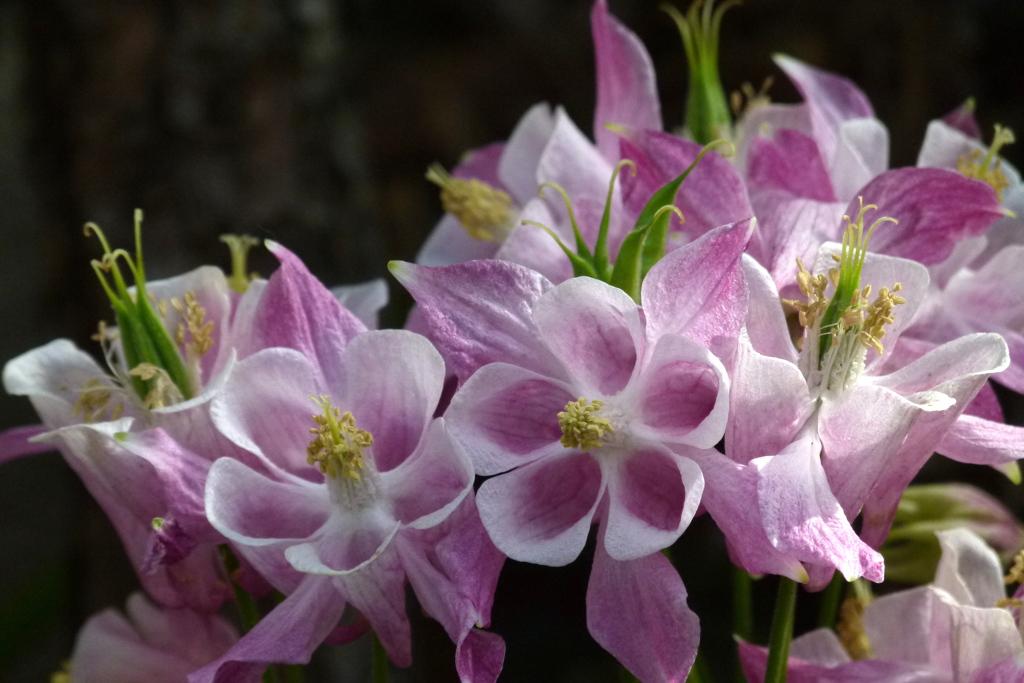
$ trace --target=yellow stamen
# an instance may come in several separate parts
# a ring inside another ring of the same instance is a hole
[[[998,153],[1002,147],[1015,142],[1015,137],[1011,129],[996,124],[992,142],[986,154],[977,149],[960,156],[957,162],[957,171],[966,176],[980,180],[990,185],[996,193],[998,200],[1002,200],[1004,191],[1009,187],[1009,181],[1005,173],[1002,169],[1002,159],[998,157]]]
[[[739,119],[749,114],[756,109],[770,104],[771,100],[768,92],[773,84],[773,76],[768,76],[764,81],[760,89],[756,91],[750,82],[742,83],[740,90],[733,91],[730,96],[730,106],[736,118]]]
[[[124,405],[120,401],[116,402],[112,401],[115,392],[113,387],[96,378],[92,378],[78,390],[78,397],[72,409],[72,416],[81,417],[87,424],[107,419],[112,420],[118,419],[123,411]]]
[[[477,240],[495,242],[503,240],[512,226],[514,215],[512,200],[508,194],[480,180],[456,178],[452,176],[439,164],[431,164],[426,174],[426,179],[441,187],[441,200],[443,208],[457,218],[470,236]]]
[[[180,391],[166,370],[150,363],[141,363],[129,371],[130,376],[138,377],[144,381],[154,380],[152,388],[143,399],[143,406],[147,409],[161,408],[170,405],[181,402],[183,397]]]
[[[247,258],[249,250],[260,243],[259,239],[249,235],[224,234],[220,236],[220,241],[226,244],[231,251],[232,273],[227,279],[229,286],[238,293],[245,293],[253,276],[247,272]]]
[[[896,295],[902,288],[901,283],[895,283],[891,292],[887,287],[882,287],[877,298],[867,307],[861,324],[860,341],[865,347],[872,348],[880,355],[884,352],[884,348],[880,341],[886,334],[885,326],[893,324],[895,320],[893,310],[896,306],[907,302],[904,298]],[[870,287],[866,287],[861,301],[865,303],[870,293]]]
[[[998,600],[995,605],[998,608],[1003,608],[1020,609],[1024,603],[1020,598],[1003,598]]]
[[[565,448],[579,448],[584,451],[596,449],[604,445],[607,435],[614,432],[611,422],[605,418],[600,417],[595,413],[604,405],[600,399],[589,402],[583,396],[576,401],[571,401],[567,404],[564,412],[559,412],[557,416],[562,430],[563,435],[560,441]]]
[[[178,324],[175,335],[175,341],[180,345],[200,356],[204,355],[213,347],[214,341],[212,336],[214,325],[213,321],[205,321],[205,310],[196,298],[195,293],[190,291],[185,293],[183,301],[176,298],[171,298],[171,306],[183,316],[183,322]]]
[[[373,444],[373,436],[367,431],[358,429],[355,424],[355,419],[351,412],[341,413],[339,409],[331,404],[329,396],[323,396],[313,399],[322,409],[322,414],[313,415],[313,420],[317,426],[309,430],[314,436],[307,449],[307,460],[309,464],[317,466],[323,474],[332,479],[341,478],[356,482],[362,481],[362,472],[364,468],[363,449]]]
[[[866,633],[863,622],[863,613],[868,602],[859,596],[851,596],[842,603],[840,610],[840,618],[836,627],[836,631],[844,648],[853,660],[864,660],[873,658],[873,649]]]
[[[829,280],[823,275],[812,275],[805,267],[801,259],[797,258],[798,271],[797,282],[801,291],[807,298],[807,302],[784,299],[783,303],[790,305],[797,310],[800,324],[806,328],[811,328],[824,312],[828,305],[830,299],[824,295]]]
[[[71,676],[70,661],[64,661],[58,671],[52,674],[50,681],[50,683],[71,683]]]

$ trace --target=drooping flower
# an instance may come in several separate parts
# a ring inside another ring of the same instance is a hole
[[[1024,648],[1018,628],[1020,597],[1007,598],[999,558],[979,537],[964,528],[937,532],[942,554],[933,584],[879,597],[865,606],[859,622],[837,633],[827,629],[815,630],[792,641],[788,680],[804,683],[850,683],[870,680],[880,683],[932,682],[965,683],[989,683],[1019,681],[1024,675]],[[740,653],[747,679],[756,683],[764,680],[766,656],[765,649],[741,642]],[[1007,583],[1021,580],[1018,569],[1012,569]]]
[[[953,341],[907,364],[893,360],[896,343],[927,291],[928,273],[924,266],[909,260],[867,253],[866,206],[848,226],[843,245],[827,244],[820,250],[813,272],[800,267],[799,283],[807,299],[795,303],[804,331],[800,353],[793,349],[774,285],[765,271],[750,260],[745,263],[751,301],[749,318],[731,369],[733,389],[725,452],[737,465],[719,465],[735,475],[708,482],[707,507],[730,539],[734,558],[752,572],[779,565],[780,559],[769,548],[807,564],[813,587],[822,587],[836,567],[849,578],[863,575],[876,581],[882,579],[882,558],[872,550],[884,540],[902,492],[991,374],[1006,366],[1006,345],[998,335],[976,334]],[[755,519],[712,490],[739,491],[755,482],[759,504]],[[743,544],[736,534],[751,533],[761,523],[771,546]],[[860,542],[848,524],[864,509]]]

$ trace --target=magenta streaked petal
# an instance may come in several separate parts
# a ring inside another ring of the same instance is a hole
[[[559,283],[573,277],[572,265],[561,248],[551,235],[535,225],[525,223],[525,221],[533,221],[560,233],[546,201],[536,196],[527,203],[520,215],[520,224],[513,228],[504,242],[495,254],[494,258],[515,263],[537,272],[553,283]],[[570,235],[561,235],[562,240],[572,239]]]
[[[551,566],[562,566],[574,560],[583,549],[597,505],[604,491],[605,483],[600,466],[590,454],[563,449],[563,453],[547,457],[485,481],[477,493],[477,503],[483,523],[496,546],[509,557],[522,561]]]
[[[518,265],[502,261],[483,260],[439,268],[430,268],[394,261],[390,267],[392,274],[413,294],[429,330],[429,336],[444,358],[450,371],[464,381],[481,366],[494,362],[507,362],[541,372],[547,372],[554,362],[538,340],[532,313],[533,304],[553,285],[542,275]]]
[[[965,176],[952,170],[932,168],[902,168],[888,171],[876,177],[859,192],[865,204],[876,204],[879,209],[868,216],[868,221],[884,215],[897,219],[898,225],[885,225],[874,234],[871,243],[872,251],[915,260],[926,265],[939,263],[949,256],[958,242],[982,234],[994,223],[1005,215],[993,188],[986,183]],[[855,197],[845,212],[854,217],[860,208]]]
[[[307,539],[326,523],[331,513],[331,506],[323,487],[296,479],[288,482],[274,481],[236,461],[225,458],[217,461],[210,469],[206,484],[206,511],[211,524],[226,537],[242,545],[271,545],[283,539]]]
[[[794,130],[783,129],[775,132],[773,139],[757,138],[752,141],[748,161],[748,182],[750,187],[760,190],[781,190],[793,196],[821,202],[833,202],[838,200],[824,160],[815,139],[811,136]]]
[[[587,590],[587,626],[595,640],[644,683],[684,683],[696,657],[700,632],[698,616],[688,608],[686,590],[678,574],[664,554],[655,553],[639,559],[624,561],[615,560],[604,549],[603,542],[599,540]]]
[[[496,362],[479,370],[456,393],[445,415],[450,434],[466,451],[473,463],[477,473],[485,475],[496,474],[537,459],[546,454],[561,452],[562,431],[557,415],[565,409],[567,404],[578,399],[569,386],[563,383],[518,367]]]
[[[343,379],[343,396],[334,396],[335,404],[352,411],[359,428],[370,432],[373,438],[373,459],[378,471],[386,471],[398,466],[417,448],[432,417],[441,395],[445,377],[444,361],[426,338],[403,330],[381,330],[366,333],[352,340],[346,352],[341,375]]]
[[[254,335],[258,348],[283,347],[297,350],[319,369],[330,385],[334,385],[345,347],[352,338],[366,330],[365,325],[343,307],[324,285],[312,275],[298,257],[281,245],[268,240],[267,247],[281,262],[280,268],[271,276],[260,298],[254,322]]]
[[[405,574],[399,554],[393,545],[385,551],[373,562],[356,571],[335,577],[333,581],[339,586],[349,602],[365,616],[394,664],[403,667],[409,666],[412,661],[410,627],[405,607]]]
[[[609,507],[604,520],[604,541],[608,554],[616,560],[633,560],[669,547],[682,533],[691,521],[699,505],[704,482],[700,469],[695,462],[685,457],[676,455],[664,449],[646,448],[623,454],[608,481]]]
[[[789,361],[763,355],[754,350],[746,334],[741,334],[734,359],[731,377],[729,420],[725,435],[726,454],[738,463],[747,463],[752,459],[777,453],[790,443],[807,420],[814,408],[805,379],[796,365]]]
[[[651,268],[642,285],[642,306],[647,318],[647,339],[654,340],[665,334],[680,334],[714,349],[717,341],[735,339],[745,318],[747,299],[740,259],[753,231],[753,220],[744,220],[711,231],[697,240],[670,253]]]
[[[702,503],[727,538],[732,561],[751,574],[779,574],[805,584],[808,579],[807,573],[799,561],[782,553],[769,542],[758,507],[750,503],[758,497],[758,473],[755,465],[742,465],[711,449],[704,450],[688,449],[687,454],[700,465],[705,481]]]
[[[649,439],[701,448],[710,448],[720,441],[725,431],[729,401],[729,379],[721,362],[703,346],[684,337],[673,335],[664,335],[659,339],[649,360],[631,391],[638,401],[640,425],[634,426],[634,432]]]
[[[593,201],[603,208],[608,190],[613,164],[604,158],[594,145],[571,120],[563,108],[557,107],[555,114],[555,127],[538,163],[537,172],[538,184],[552,182],[562,187],[579,211],[581,201]],[[560,198],[553,192],[547,191],[544,196],[553,197],[552,208],[559,221],[567,221],[567,216]]]
[[[962,413],[952,425],[936,448],[938,452],[957,461],[974,464],[999,465],[1017,461],[1024,456],[1024,428],[1009,425]]]
[[[733,223],[753,215],[744,183],[731,162],[717,153],[709,153],[703,158],[679,188],[674,203],[684,214],[686,220],[680,229],[689,239],[694,239],[719,226]],[[700,145],[671,134],[653,130],[631,130],[619,141],[621,158],[635,161],[637,168],[635,176],[628,172],[621,174],[623,202],[631,214],[638,215],[655,192],[684,172],[694,161],[702,149]]]
[[[472,487],[474,480],[473,466],[465,452],[452,441],[445,427],[444,418],[438,418],[431,424],[416,451],[400,465],[380,476],[382,491],[396,517],[402,524],[425,528],[441,523],[459,504]]]
[[[654,69],[651,59],[639,38],[609,13],[606,0],[596,0],[591,12],[591,26],[596,58],[597,98],[594,122],[594,135],[601,154],[609,161],[617,161],[619,149],[617,136],[606,128],[607,124],[655,130],[661,130],[662,123]]]
[[[783,70],[803,96],[807,106],[814,135],[825,159],[830,161],[835,153],[840,126],[846,120],[864,117],[873,117],[874,113],[866,96],[848,79],[816,68],[785,55],[776,55],[773,60]]]
[[[312,399],[328,389],[321,385],[310,362],[298,352],[291,349],[273,348],[258,352],[237,365],[219,395],[214,398],[210,410],[213,422],[221,433],[237,446],[257,455],[266,465],[293,472],[308,471],[305,449],[310,440],[309,429],[314,425],[312,416],[323,412]]]
[[[590,278],[580,277],[564,282],[537,301],[534,307],[534,319],[541,338],[547,347],[566,369],[574,387],[578,387],[588,398],[595,395],[611,396],[623,390],[634,373],[638,359],[643,353],[643,329],[636,303],[622,290]]]
[[[777,287],[768,271],[748,254],[743,255],[742,264],[749,300],[745,325],[750,346],[760,354],[780,359],[796,364],[798,357],[797,351],[791,337]]]
[[[0,432],[0,464],[27,455],[51,451],[55,448],[47,443],[35,440],[33,438],[43,434],[48,430],[42,425],[33,425],[31,426],[17,427]]]
[[[856,535],[831,490],[820,460],[820,445],[815,438],[803,437],[777,455],[753,460],[759,471],[758,501],[766,532],[772,544],[782,552],[809,563],[835,567],[849,580],[862,576],[877,583],[883,579],[884,567],[881,555],[865,545]]]
[[[311,655],[336,625],[345,609],[345,600],[328,578],[310,576],[305,579],[300,586],[270,612],[222,657],[190,675],[188,683],[253,683],[270,664],[307,664]]]
[[[285,557],[298,572],[340,576],[362,570],[377,560],[388,548],[401,526],[391,513],[379,504],[362,509],[340,512],[336,511],[310,541],[288,547],[285,551]]]

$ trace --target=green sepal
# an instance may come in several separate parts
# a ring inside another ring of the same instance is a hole
[[[611,275],[610,260],[608,250],[608,235],[610,223],[611,208],[615,184],[623,166],[629,166],[635,176],[636,166],[632,160],[622,159],[614,168],[610,181],[603,213],[595,246],[593,260],[594,268],[600,279],[607,282]]]
[[[594,266],[593,259],[588,250],[585,257],[580,255],[564,244],[556,233],[546,226],[534,221],[523,221],[524,225],[532,225],[541,229],[554,239],[556,243],[563,251],[572,264],[574,277],[585,276],[600,279]]]

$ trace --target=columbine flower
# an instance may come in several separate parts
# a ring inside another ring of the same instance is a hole
[[[492,681],[500,669],[503,644],[496,637],[473,633],[476,623],[485,623],[501,558],[481,534],[471,535],[472,507],[459,515],[455,531],[425,538],[420,535],[446,520],[472,490],[473,469],[460,448],[451,442],[443,419],[432,419],[444,382],[444,362],[426,339],[403,330],[371,331],[349,338],[313,328],[308,356],[288,348],[265,349],[240,362],[211,407],[214,421],[225,437],[260,460],[257,468],[228,457],[214,462],[206,483],[206,511],[211,522],[274,586],[289,596],[232,650],[197,676],[198,681],[212,680],[221,666],[232,661],[254,666],[271,661],[307,661],[310,653],[337,624],[347,601],[365,616],[396,664],[407,666],[411,657],[410,633],[404,607],[406,576],[412,580],[424,606],[446,626],[459,648],[458,669],[478,681]],[[306,622],[307,634],[299,645],[279,642],[280,629],[289,629],[296,617]],[[451,562],[469,562],[473,557],[476,567],[454,566]]]
[[[190,673],[220,656],[239,639],[231,624],[218,616],[198,613],[188,609],[161,609],[153,605],[139,592],[128,598],[125,617],[114,610],[107,610],[90,618],[79,632],[71,658],[62,671],[54,675],[51,683],[108,683],[112,682],[183,683]]]
[[[692,459],[721,439],[728,384],[724,367],[708,347],[724,353],[739,331],[746,300],[738,261],[751,232],[749,221],[719,228],[666,256],[649,271],[641,293],[642,311],[626,293],[589,278],[575,278],[554,287],[540,275],[506,262],[480,261],[437,269],[394,263],[391,270],[415,296],[426,321],[450,367],[464,382],[445,415],[454,436],[468,451],[479,474],[498,474],[483,484],[478,495],[482,519],[496,545],[515,559],[562,566],[579,556],[593,520],[601,520],[598,548],[588,594],[588,624],[596,639],[644,681],[682,680],[692,664],[697,636],[696,620],[685,604],[685,590],[666,559],[656,553],[679,537],[696,510],[703,479]]]
[[[976,683],[1019,680],[1024,673],[1024,647],[1018,627],[1020,608],[1019,593],[1008,599],[998,556],[977,536],[963,528],[935,533],[943,550],[933,584],[876,598],[864,607],[861,617],[852,623],[841,623],[837,633],[826,629],[815,630],[792,641],[788,678],[809,683],[851,683],[868,680],[881,682],[926,681],[957,683]],[[763,681],[766,658],[765,649],[741,642],[740,654],[748,681]],[[1023,562],[1012,569],[1005,583],[1015,583],[1021,580],[1019,569]]]
[[[810,566],[812,585],[821,587],[836,567],[850,579],[860,575],[881,580],[881,557],[858,540],[848,524],[864,509],[863,539],[876,548],[885,537],[901,493],[991,373],[1000,371],[1006,364],[1006,345],[998,335],[973,335],[956,340],[904,365],[893,361],[893,347],[919,305],[928,285],[927,269],[912,261],[868,253],[864,208],[848,226],[843,245],[827,244],[820,250],[813,272],[800,267],[799,281],[807,299],[796,303],[804,329],[799,356],[793,349],[775,290],[764,270],[750,262],[746,266],[751,297],[750,316],[732,370],[733,388],[726,452],[739,466],[734,479],[708,483],[709,490],[755,479],[761,520],[773,548]],[[740,538],[732,538],[733,551],[751,553],[749,570],[756,571],[758,562],[777,567],[779,560],[739,546]],[[730,535],[728,516],[746,512],[725,505],[716,517]],[[756,528],[758,522],[738,523],[735,532]],[[708,498],[709,511],[716,516],[714,498]]]

